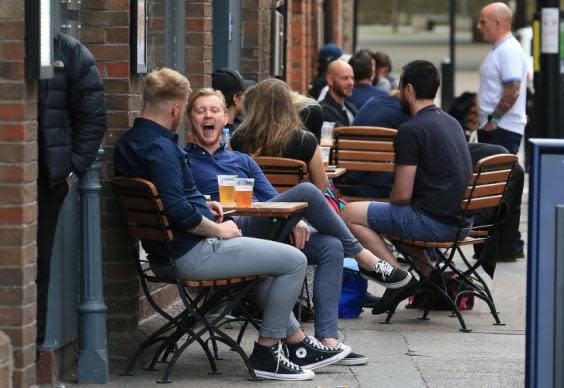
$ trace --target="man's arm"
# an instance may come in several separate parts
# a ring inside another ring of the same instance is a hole
[[[510,110],[519,96],[520,92],[520,87],[521,81],[515,80],[503,84],[502,96],[495,109],[491,114],[493,118],[498,120],[506,113]]]
[[[74,71],[69,75],[70,81],[70,96],[69,100],[71,104],[70,110],[73,128],[72,143],[73,152],[72,161],[72,169],[81,176],[94,160],[106,130],[106,102],[102,80],[93,55],[83,46],[81,45],[74,50],[70,67]]]
[[[394,182],[390,197],[390,203],[397,205],[407,204],[411,203],[415,177],[417,169],[417,166],[413,165],[396,165]]]
[[[214,236],[219,237],[223,239],[228,239],[242,236],[241,231],[233,221],[227,221],[223,223],[219,224],[213,222],[205,217],[202,217],[200,224],[195,227],[188,230],[188,232],[196,235],[206,237],[210,237]]]

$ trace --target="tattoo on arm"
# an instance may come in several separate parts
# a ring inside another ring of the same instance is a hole
[[[520,81],[511,81],[503,85],[502,97],[496,107],[493,113],[497,116],[500,117],[510,110],[513,105],[519,96],[520,92]]]
[[[197,235],[206,237],[215,236],[219,235],[219,229],[218,225],[205,217],[203,217],[201,222],[197,226],[193,228],[188,230],[188,232]]]

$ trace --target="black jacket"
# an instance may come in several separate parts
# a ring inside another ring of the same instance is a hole
[[[54,75],[52,79],[40,81],[38,102],[39,114],[38,140],[39,146],[39,174],[51,187],[64,182],[71,171],[81,176],[94,160],[106,129],[106,104],[102,80],[92,54],[77,40],[65,34],[58,33],[54,40]]]
[[[324,121],[331,122],[335,122],[335,128],[345,126],[349,126],[353,123],[349,121],[347,115],[342,106],[333,99],[329,93],[327,93],[326,97],[320,102],[323,112]],[[357,108],[352,103],[345,99],[345,107],[352,112],[355,117],[358,112]]]

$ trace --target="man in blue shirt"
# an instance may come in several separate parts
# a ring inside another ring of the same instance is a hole
[[[222,207],[216,202],[207,202],[195,185],[191,163],[185,151],[177,145],[178,138],[176,132],[185,113],[187,98],[191,92],[188,80],[176,71],[165,68],[151,72],[146,78],[143,94],[143,107],[140,116],[118,142],[114,154],[114,165],[117,175],[147,179],[154,183],[160,194],[167,215],[174,230],[174,239],[170,253],[164,243],[152,243],[142,242],[152,264],[162,264],[170,256],[175,259],[176,267],[181,278],[199,280],[267,274],[271,275],[257,287],[257,297],[263,306],[263,319],[250,361],[258,377],[279,380],[308,380],[315,376],[309,368],[303,368],[287,360],[282,347],[282,338],[289,345],[307,349],[308,364],[304,365],[313,368],[336,362],[350,353],[350,347],[336,349],[324,347],[314,338],[304,334],[295,320],[289,323],[291,312],[300,292],[306,269],[306,258],[298,249],[286,244],[242,236],[240,229],[232,220],[224,221]]]
[[[308,223],[316,228],[311,230],[306,223],[296,218],[291,225],[293,229],[287,232],[290,242],[305,253],[310,263],[316,264],[316,273],[314,282],[315,324],[316,337],[326,346],[342,348],[346,346],[338,342],[338,306],[342,277],[342,263],[344,255],[356,258],[370,278],[388,287],[398,287],[409,282],[411,275],[407,272],[390,266],[362,247],[352,235],[342,220],[328,205],[321,191],[309,183],[303,183],[279,195],[270,184],[255,161],[248,155],[226,149],[226,145],[220,143],[220,133],[227,119],[224,99],[221,92],[210,89],[201,89],[192,95],[188,104],[188,120],[194,142],[187,145],[185,149],[190,156],[194,169],[194,178],[199,189],[213,198],[218,198],[217,175],[236,175],[255,179],[254,194],[255,200],[264,201],[272,200],[285,202],[300,201],[308,202],[308,207],[303,214]],[[270,220],[258,217],[237,217],[236,222],[246,236],[282,240],[285,236]],[[355,365],[367,363],[366,357],[352,353],[339,363],[346,365]],[[290,346],[290,358],[293,362],[300,363],[299,349]],[[384,266],[389,275],[381,276]]]
[[[355,84],[352,94],[349,99],[356,107],[359,111],[369,99],[376,96],[385,96],[389,94],[377,88],[372,84],[374,78],[376,77],[375,61],[367,50],[360,50],[351,57],[348,64],[353,68]]]

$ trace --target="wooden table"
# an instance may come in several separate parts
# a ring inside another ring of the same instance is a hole
[[[345,174],[346,170],[346,168],[338,168],[338,167],[336,168],[327,170],[326,173],[327,178],[336,178]]]
[[[301,213],[308,206],[307,202],[253,202],[250,207],[223,206],[224,211],[235,210],[235,213],[229,215],[244,216],[280,217],[287,217],[296,213]]]

